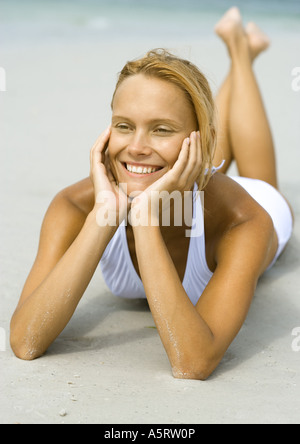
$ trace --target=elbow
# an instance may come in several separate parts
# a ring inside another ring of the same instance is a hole
[[[42,352],[41,354],[32,344],[32,346],[28,346],[24,344],[22,340],[18,340],[12,333],[10,336],[10,345],[13,352],[16,357],[21,360],[26,361],[32,361],[42,356]]]
[[[20,346],[21,347],[11,345],[11,347],[14,354],[18,359],[25,361],[32,361],[42,356],[43,355],[36,350],[32,349],[28,349],[24,347]]]
[[[173,377],[176,379],[185,379],[202,381],[206,381],[209,377],[212,373],[201,370],[196,371],[184,368],[185,369],[174,368],[172,369]]]
[[[10,327],[10,345],[11,349],[16,357],[21,360],[26,361],[32,361],[42,356],[44,352],[41,352],[41,345],[42,345],[35,334],[28,335],[28,328],[25,329],[16,322],[14,316],[11,320]]]
[[[177,379],[188,379],[193,380],[206,381],[211,375],[217,366],[218,365],[210,360],[204,360],[198,361],[196,360],[189,363],[177,365],[172,368],[173,377]]]
[[[32,361],[37,359],[43,355],[40,354],[35,352],[29,351],[15,351],[13,350],[14,353],[17,358],[24,361]]]

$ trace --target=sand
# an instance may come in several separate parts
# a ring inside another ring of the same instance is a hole
[[[257,62],[256,68],[274,134],[281,187],[294,206],[296,218],[295,230],[291,243],[274,268],[261,279],[248,317],[239,335],[231,346],[219,367],[207,382],[174,379],[164,350],[145,301],[120,301],[110,294],[98,270],[69,325],[43,358],[32,362],[23,362],[15,358],[8,344],[9,321],[36,253],[40,225],[50,201],[59,190],[89,174],[89,150],[99,134],[108,125],[110,117],[109,104],[117,73],[127,59],[141,55],[152,46],[167,46],[198,63],[208,76],[215,91],[229,64],[222,44],[215,36],[200,36],[192,41],[179,40],[140,39],[130,42],[102,42],[91,38],[79,42],[57,37],[44,42],[12,43],[1,49],[1,65],[5,68],[7,79],[6,92],[0,92],[0,114],[1,153],[0,198],[1,209],[0,232],[1,289],[0,308],[0,424],[40,424],[115,423],[127,424],[280,423],[298,423],[300,419],[299,332],[293,329],[300,327],[299,271],[300,207],[299,145],[300,141],[300,92],[292,88],[293,77],[291,71],[300,65],[300,37],[287,31],[279,35],[272,35],[273,45],[269,52]]]

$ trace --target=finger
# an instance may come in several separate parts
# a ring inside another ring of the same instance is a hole
[[[197,157],[197,163],[196,176],[195,180],[199,185],[200,175],[202,171],[203,173],[203,162],[202,147],[202,143],[200,131],[198,131],[198,138]]]
[[[189,158],[187,168],[187,172],[190,173],[194,168],[196,164],[197,158],[197,147],[198,137],[196,132],[193,132],[191,135],[191,141],[189,154]]]
[[[201,146],[200,133],[195,131],[191,133],[190,138],[189,153],[186,165],[179,178],[179,187],[186,189],[190,189],[193,188],[194,184],[198,178],[201,166]]]
[[[188,163],[184,172],[184,176],[187,180],[192,181],[194,181],[198,175],[200,171],[201,165],[201,142],[200,133],[198,132],[193,132],[191,135],[191,139],[189,155]]]
[[[189,156],[190,145],[191,141],[190,138],[186,138],[183,142],[178,158],[174,165],[172,169],[176,175],[181,176],[181,175],[184,171],[188,162]]]
[[[197,165],[199,168],[199,172],[202,164],[202,144],[200,131],[198,131],[198,138],[197,155]]]
[[[197,156],[197,137],[196,132],[192,132],[189,139],[189,148],[187,152],[187,155],[185,163],[182,163],[183,169],[181,172],[180,180],[181,178],[182,183],[187,183],[195,167]]]
[[[90,153],[90,157],[91,167],[92,167],[94,163],[103,162],[102,155],[103,152],[106,147],[107,143],[109,140],[111,133],[111,127],[109,126],[99,137],[96,142],[92,148]]]
[[[101,134],[96,141],[93,147],[92,146],[92,150],[101,150],[105,144],[107,140],[110,135],[111,131],[111,126],[108,126],[105,131],[101,133]]]

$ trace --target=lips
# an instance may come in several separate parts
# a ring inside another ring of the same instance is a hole
[[[138,175],[146,175],[153,174],[162,169],[162,167],[157,166],[153,166],[138,164],[124,163],[123,165],[128,172],[131,173]]]

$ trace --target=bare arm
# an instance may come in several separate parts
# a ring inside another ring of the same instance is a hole
[[[42,355],[61,332],[69,322],[94,273],[105,249],[117,227],[113,227],[99,223],[99,215],[104,214],[107,203],[98,203],[93,195],[98,196],[102,190],[114,193],[112,181],[104,165],[104,154],[109,138],[110,132],[106,131],[99,138],[91,151],[91,176],[93,184],[91,208],[89,210],[83,209],[70,200],[66,191],[59,194],[51,204],[45,218],[41,232],[39,248],[35,263],[27,280],[18,305],[11,321],[11,345],[14,352],[18,357],[28,360],[34,359]]]
[[[26,283],[19,303],[11,321],[11,341],[12,349],[18,357],[29,360],[34,359],[42,355],[67,325],[75,310],[94,273],[109,240],[114,233],[111,227],[99,227],[96,222],[95,210],[90,213],[79,232],[77,232],[80,221],[76,209],[70,208],[70,204],[61,201],[64,197],[58,197],[53,203],[46,217],[42,228],[39,252],[33,268]],[[78,221],[74,226],[74,219]]]
[[[217,268],[212,279],[195,308],[190,301],[181,283],[174,265],[161,235],[159,227],[136,227],[134,230],[138,262],[148,301],[162,341],[170,361],[174,376],[178,378],[184,378],[205,380],[215,369],[243,324],[247,315],[255,290],[258,278],[268,265],[267,254],[272,243],[273,233],[272,220],[265,214],[261,213],[254,218],[233,228],[222,237],[217,253]],[[261,230],[262,223],[265,228],[264,233]]]

